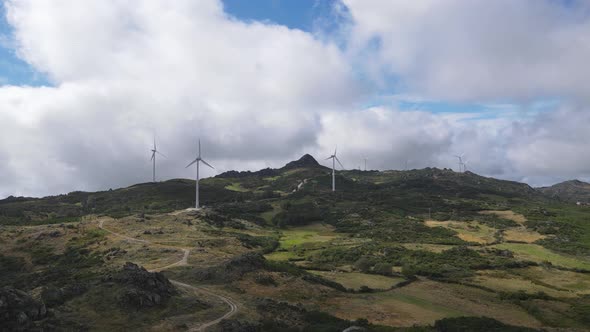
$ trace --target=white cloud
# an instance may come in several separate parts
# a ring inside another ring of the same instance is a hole
[[[364,56],[366,47],[375,47],[370,65],[376,68],[376,75],[380,77],[384,71],[400,80],[400,87],[410,93],[426,95],[430,98],[473,101],[514,99],[523,100],[560,96],[590,99],[587,87],[590,83],[590,68],[586,65],[590,51],[590,7],[586,1],[573,1],[567,7],[562,1],[544,0],[499,0],[495,1],[429,0],[418,1],[342,0],[348,7],[352,21],[350,40],[351,53],[357,52]]]
[[[232,159],[234,168],[239,160],[274,160],[292,156],[292,151],[314,144],[318,126],[317,115],[320,110],[341,108],[355,101],[360,95],[350,68],[338,48],[332,44],[318,41],[310,34],[276,25],[248,24],[226,17],[218,1],[145,1],[132,3],[123,1],[46,2],[45,1],[11,1],[6,4],[9,20],[15,30],[15,40],[19,55],[38,70],[46,73],[55,84],[54,88],[5,87],[0,89],[0,119],[11,130],[2,132],[11,142],[0,143],[1,149],[13,163],[1,167],[16,173],[15,180],[1,190],[0,194],[46,194],[76,189],[92,189],[123,185],[149,179],[137,170],[145,166],[152,134],[155,129],[172,160],[162,160],[161,177],[190,176],[192,172],[181,167],[193,154],[197,136],[201,136],[211,158]],[[38,167],[38,158],[48,161],[45,167]]]
[[[278,166],[309,151],[319,158],[329,155],[337,143],[342,162],[349,168],[360,166],[363,157],[368,157],[370,168],[402,168],[408,159],[410,167],[456,167],[455,153],[465,152],[471,169],[478,173],[539,183],[563,177],[589,176],[590,161],[582,156],[588,137],[585,128],[590,122],[584,103],[555,112],[535,113],[522,118],[481,119],[478,114],[433,114],[423,110],[405,111],[386,106],[363,109],[357,106],[377,95],[366,84],[367,62],[351,56],[351,52],[362,49],[373,36],[382,36],[382,49],[361,52],[374,61],[376,77],[383,67],[398,77],[405,90],[391,93],[412,95],[415,100],[445,100],[468,99],[487,104],[492,99],[526,98],[547,92],[577,99],[586,92],[587,68],[578,62],[586,54],[585,21],[568,12],[549,12],[553,5],[543,2],[504,2],[503,24],[491,24],[501,16],[495,2],[422,1],[414,3],[345,0],[356,22],[340,32],[338,40],[276,25],[253,22],[248,24],[226,15],[219,1],[61,1],[24,0],[6,2],[7,14],[16,34],[11,42],[22,59],[50,78],[53,87],[0,86],[0,195],[45,195],[70,191],[108,189],[151,179],[150,148],[153,132],[157,132],[159,147],[169,158],[158,160],[158,178],[193,177],[193,170],[184,168],[195,152],[196,138],[201,137],[205,156],[220,171]],[[347,37],[349,49],[343,50],[335,45]],[[536,33],[554,35],[549,43]],[[579,42],[575,53],[568,48],[573,41]]]

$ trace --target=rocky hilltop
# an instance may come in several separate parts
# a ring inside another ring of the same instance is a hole
[[[537,188],[540,192],[546,195],[563,201],[575,203],[578,202],[585,204],[590,204],[590,184],[579,180],[569,180],[553,185],[553,186]]]

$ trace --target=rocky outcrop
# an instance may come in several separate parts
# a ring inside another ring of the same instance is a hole
[[[311,167],[322,167],[315,159],[315,158],[308,154],[305,154],[299,159],[295,161],[292,161],[288,163],[282,168],[283,170],[290,169],[302,168]]]
[[[5,329],[11,331],[21,331],[29,329],[35,320],[36,321],[45,318],[47,311],[44,303],[34,299],[26,292],[10,287],[5,287],[0,289],[0,325],[3,331]]]
[[[237,256],[226,262],[220,265],[199,270],[196,271],[194,277],[199,280],[205,281],[228,282],[239,280],[244,274],[264,268],[266,260],[262,254],[253,252],[248,253]]]
[[[66,301],[72,298],[83,294],[88,290],[88,286],[84,284],[73,284],[62,288],[58,288],[53,286],[49,286],[44,288],[41,293],[41,297],[45,304],[50,308],[56,306],[63,304]]]
[[[140,308],[157,306],[164,303],[169,298],[178,292],[168,279],[161,272],[149,272],[144,268],[133,263],[127,262],[124,266],[122,270],[115,274],[108,277],[106,281],[113,281],[125,286],[119,297],[122,303]]]

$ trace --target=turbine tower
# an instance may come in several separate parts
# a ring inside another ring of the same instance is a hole
[[[364,170],[367,171],[367,160],[368,160],[365,156],[364,161]]]
[[[196,170],[197,168],[196,177],[196,201],[195,208],[199,210],[199,163],[201,162],[206,165],[213,169],[215,168],[201,158],[201,151],[200,138],[198,141],[198,153],[197,158],[186,166],[186,168],[196,163]]]
[[[336,147],[334,153],[334,154],[327,158],[325,160],[332,159],[332,190],[334,193],[335,189],[335,162],[337,161],[343,169],[345,169],[344,168],[339,159],[337,158],[336,153]]]
[[[156,138],[154,135],[154,140],[153,149],[151,149],[152,154],[151,159],[151,160],[153,163],[153,181],[155,184],[156,180],[156,154],[158,154],[164,157],[167,157],[161,153],[157,150],[156,143]]]
[[[463,161],[464,154],[463,153],[459,155],[455,155],[456,158],[458,158],[459,170],[459,172],[463,172],[464,166],[465,165]]]

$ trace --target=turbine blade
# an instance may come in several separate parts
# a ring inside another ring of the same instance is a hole
[[[337,145],[335,148],[334,156],[336,156],[337,149]]]
[[[154,160],[155,156],[155,152],[153,152],[150,160]]]
[[[186,166],[185,168],[187,168],[195,163],[200,159],[198,158],[196,158],[196,159]]]
[[[340,165],[343,170],[344,168],[344,167],[340,161],[335,155],[334,157],[336,160]]]
[[[213,169],[216,169],[205,161],[206,160],[201,159],[200,161],[204,163],[206,165]]]
[[[163,157],[167,158],[167,156],[158,151],[156,151],[154,152],[162,156]]]
[[[327,158],[324,160],[328,160],[333,158],[333,156],[331,156]]]
[[[200,159],[201,155],[201,148],[200,137],[198,140],[198,156]]]

